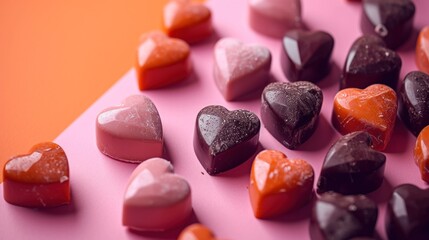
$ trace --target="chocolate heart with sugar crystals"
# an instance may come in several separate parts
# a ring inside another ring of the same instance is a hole
[[[318,193],[332,191],[343,194],[363,194],[371,192],[380,187],[384,178],[384,171],[386,159],[385,155],[371,148],[372,142],[371,137],[367,132],[357,131],[346,135],[340,138],[329,150],[325,158],[317,186]]]
[[[417,71],[413,71],[406,75],[404,80],[401,84],[398,93],[398,114],[401,119],[412,133],[417,136],[423,128],[429,125],[429,75],[422,72]]]
[[[148,98],[142,95],[132,95],[125,99],[121,105],[107,108],[97,116],[96,125],[96,136],[97,146],[102,153],[118,160],[129,162],[140,162],[153,157],[161,157],[163,153],[163,137],[161,120],[158,112],[152,101]]]
[[[413,23],[415,12],[415,6],[413,2],[409,0],[363,0],[362,7],[361,24],[361,29],[364,34],[375,34],[382,38],[388,47],[394,49],[403,44],[410,36],[413,30]]]
[[[323,240],[327,239],[346,240],[362,237],[372,237],[374,234],[374,230],[378,215],[377,205],[370,199],[363,195],[344,196],[336,193],[324,193],[316,202],[313,208],[310,223],[310,235],[312,240]]]
[[[388,85],[393,89],[396,89],[397,84],[402,63],[401,58],[393,51],[385,47],[385,43],[378,36],[362,36],[355,41],[349,51],[344,65],[340,83],[340,89],[349,88],[365,88],[376,83]]]
[[[142,163],[133,171],[126,188],[123,205],[123,225],[136,230],[153,231],[167,230],[175,227],[181,224],[189,217],[192,212],[191,191],[190,187],[187,181],[181,177],[173,173],[173,167],[169,161],[159,158],[152,158]]]
[[[246,110],[241,110],[229,111],[225,108],[221,106],[207,106],[198,113],[196,121],[193,144],[195,153],[201,164],[210,175],[215,175],[233,168],[239,165],[247,160],[256,152],[259,140],[260,121],[258,117],[253,113]]]
[[[258,89],[262,89],[267,83],[269,79],[269,75],[271,64],[271,54],[268,48],[254,44],[250,44],[246,45],[238,40],[231,38],[223,38],[216,43],[214,51],[215,64],[214,67],[214,78],[218,88],[227,101],[231,101]]]
[[[386,209],[386,220],[385,225],[388,238],[392,240],[401,240],[405,239],[420,240],[424,240],[429,239],[429,189],[422,190],[415,186],[410,184],[404,184],[395,188]]]
[[[265,127],[271,134],[274,138],[288,148],[294,149],[309,139],[314,132],[317,125],[317,120],[322,106],[323,96],[321,89],[310,82],[301,81],[292,83],[282,83],[278,82],[269,84],[264,90],[262,96],[261,115],[262,121]]]
[[[283,39],[283,49],[280,58],[283,71],[288,80],[292,82],[299,81],[306,81],[315,82],[326,76],[329,72],[329,62],[334,45],[334,40],[332,36],[326,32],[318,31],[294,30],[287,32]]]

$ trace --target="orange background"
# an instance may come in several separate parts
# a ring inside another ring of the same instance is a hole
[[[89,1],[85,0],[63,1],[45,0],[31,1],[1,0],[0,6],[0,108],[2,112],[0,120],[0,168],[13,155],[25,153],[35,144],[44,141],[51,141],[100,96],[133,65],[139,35],[146,31],[161,28],[162,8],[168,0],[143,0],[115,1],[103,0]],[[2,179],[0,170],[0,183]]]

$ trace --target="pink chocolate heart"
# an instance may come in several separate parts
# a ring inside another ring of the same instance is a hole
[[[97,116],[96,125],[96,139],[99,150],[104,154],[116,159],[128,162],[140,162],[153,157],[161,157],[163,153],[163,139],[161,119],[155,106],[150,99],[142,95],[133,95],[125,99],[121,105],[107,108]]]
[[[257,89],[262,88],[268,83],[271,64],[271,54],[268,48],[259,45],[253,44],[246,45],[238,40],[230,38],[223,38],[216,43],[214,51],[215,60],[214,73],[214,78],[217,85],[224,98],[228,101],[234,100],[244,95]]]
[[[252,28],[254,30],[260,33],[268,36],[280,38],[284,36],[287,31],[298,28],[302,26],[301,17],[301,0],[249,0],[249,24]]]
[[[169,161],[159,158],[152,158],[140,164],[133,172],[128,183],[124,197],[123,210],[123,225],[136,230],[153,231],[159,231],[173,228],[183,223],[190,215],[192,211],[191,191],[188,182],[181,177],[173,173],[173,167]]]

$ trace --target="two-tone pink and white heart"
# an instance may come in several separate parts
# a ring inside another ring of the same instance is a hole
[[[178,175],[173,173],[173,167],[169,161],[161,158],[153,158],[143,162],[133,171],[126,188],[123,205],[123,225],[133,229],[148,231],[157,231],[171,229],[183,223],[190,215],[192,211],[191,190],[187,181]]]
[[[153,157],[161,157],[163,153],[163,136],[161,119],[156,107],[150,99],[142,95],[132,95],[127,98],[118,106],[110,107],[104,110],[97,116],[96,123],[96,139],[99,150],[104,154],[119,160],[129,162],[140,162]]]
[[[224,97],[229,102],[258,89],[262,89],[268,83],[271,64],[271,54],[268,48],[260,45],[252,44],[245,44],[233,38],[223,38],[216,43],[214,50],[214,78],[217,86]]]

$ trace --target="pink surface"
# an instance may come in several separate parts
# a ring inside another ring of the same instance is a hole
[[[226,102],[217,89],[213,77],[213,41],[192,46],[192,57],[195,73],[191,80],[167,88],[142,92],[150,97],[157,107],[161,117],[167,153],[166,158],[171,160],[177,173],[185,177],[191,185],[194,211],[193,221],[198,221],[213,229],[217,236],[230,239],[309,239],[308,229],[310,205],[294,213],[270,220],[259,220],[253,217],[248,194],[248,190],[251,161],[225,174],[216,177],[208,176],[193,153],[192,141],[195,121],[198,111],[207,105],[220,104],[231,110],[242,108],[253,111],[259,115],[260,93],[248,96],[245,101]],[[97,114],[107,107],[117,104],[128,95],[141,93],[138,89],[134,71],[130,71],[55,140],[66,152],[69,158],[72,195],[72,205],[46,210],[39,210],[17,207],[0,200],[0,239],[175,239],[179,230],[165,233],[140,233],[128,230],[121,225],[122,203],[127,181],[136,165],[113,160],[98,151],[95,140],[95,122]],[[317,179],[325,155],[329,147],[339,136],[330,123],[333,97],[337,90],[340,72],[350,46],[359,35],[360,4],[339,0],[322,1],[318,0],[303,0],[303,18],[310,29],[328,31],[334,36],[333,67],[330,75],[318,84],[324,92],[324,100],[319,125],[313,137],[296,151],[288,150],[275,140],[265,129],[261,128],[260,142],[262,147],[284,151],[289,157],[305,159],[314,166]],[[387,150],[385,181],[380,189],[369,196],[379,204],[380,214],[377,227],[378,233],[384,237],[384,209],[392,187],[405,182],[425,187],[413,160],[412,149],[416,139],[398,122]],[[214,25],[218,37],[233,37],[249,43],[254,42],[268,46],[273,53],[272,74],[279,81],[286,81],[279,67],[280,42],[255,33],[247,26],[247,1],[216,0],[207,2],[213,11]],[[416,69],[414,58],[414,43],[418,33],[416,29],[411,41],[399,50],[403,61],[401,78],[408,72]],[[417,11],[415,25],[417,29],[429,24],[429,20],[422,9],[429,9],[429,0],[415,0]],[[3,185],[0,185],[0,199],[3,199]]]

